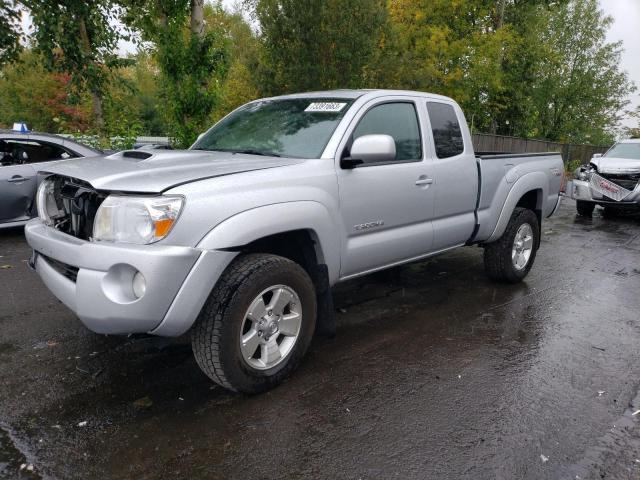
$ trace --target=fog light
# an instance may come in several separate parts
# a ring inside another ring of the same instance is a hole
[[[136,298],[140,298],[145,295],[146,289],[146,281],[144,277],[141,272],[137,272],[134,276],[132,285],[134,294]]]

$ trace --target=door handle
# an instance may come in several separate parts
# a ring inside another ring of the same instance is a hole
[[[14,176],[8,179],[7,178],[7,182],[13,183],[17,183],[26,181],[27,179],[27,178],[20,176]]]
[[[421,177],[415,183],[416,186],[422,186],[429,185],[433,183],[433,179],[429,178],[425,178]]]

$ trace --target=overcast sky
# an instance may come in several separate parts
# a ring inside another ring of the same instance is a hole
[[[609,32],[608,37],[609,41],[623,41],[624,51],[621,62],[621,67],[629,73],[631,79],[635,82],[636,86],[640,88],[640,2],[637,0],[599,0],[601,7],[606,13],[614,18],[614,22]],[[640,91],[634,94],[630,99],[632,103],[629,107],[630,109],[640,105]],[[624,122],[633,126],[635,122]]]

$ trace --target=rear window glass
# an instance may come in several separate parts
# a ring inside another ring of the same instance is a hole
[[[442,159],[462,154],[464,150],[464,145],[461,130],[454,108],[450,105],[437,102],[427,102],[427,107],[431,125],[437,157]]]

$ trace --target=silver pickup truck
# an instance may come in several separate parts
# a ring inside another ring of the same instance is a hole
[[[127,151],[108,156],[67,162],[51,167],[37,194],[39,217],[26,224],[26,237],[34,252],[31,263],[48,288],[93,331],[105,334],[149,333],[160,336],[178,336],[190,331],[194,354],[203,371],[218,384],[235,391],[254,393],[273,387],[298,366],[315,332],[332,336],[335,329],[330,287],[338,282],[427,257],[464,245],[482,245],[487,276],[499,281],[518,282],[528,274],[540,244],[541,221],[557,210],[563,167],[559,154],[476,156],[461,108],[448,97],[409,91],[365,91],[339,90],[283,96],[253,101],[232,112],[202,135],[188,151]]]

